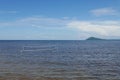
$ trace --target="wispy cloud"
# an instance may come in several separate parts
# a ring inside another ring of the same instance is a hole
[[[11,22],[8,22],[0,23],[1,26],[13,26],[20,27],[18,26],[23,27],[21,26],[26,27],[40,27],[38,28],[43,27],[65,27],[67,23],[71,21],[72,20],[64,19],[51,18],[41,17],[27,17],[29,18],[25,18]]]
[[[14,14],[18,13],[18,11],[0,11],[0,14]]]
[[[61,19],[53,18],[37,17],[28,17],[30,18],[25,18],[11,22],[5,22],[0,23],[0,26],[5,27],[22,27],[20,28],[25,27],[31,28],[29,27],[39,28],[43,29],[44,28],[49,28],[51,31],[52,29],[55,30],[55,28],[69,29],[73,29],[77,31],[79,31],[79,33],[84,33],[84,37],[86,34],[86,36],[90,35],[91,36],[97,35],[98,36],[119,36],[120,38],[120,21],[114,21],[116,20],[112,21],[108,20],[104,21],[84,21],[80,20],[68,19]],[[80,36],[82,36],[81,34]]]
[[[118,11],[112,8],[98,8],[100,9],[95,9],[90,11],[93,15],[97,16],[110,15],[117,15],[118,13]]]

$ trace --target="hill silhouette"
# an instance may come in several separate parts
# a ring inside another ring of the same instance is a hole
[[[94,37],[90,37],[85,40],[106,40],[104,39]]]

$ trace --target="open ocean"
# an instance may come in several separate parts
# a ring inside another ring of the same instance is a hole
[[[120,41],[118,40],[109,40],[111,41],[103,40],[105,41],[99,40],[94,40],[90,41],[84,40],[45,40],[18,40],[1,40],[0,43],[0,80],[120,80]],[[21,76],[23,77],[24,75],[24,78],[20,78]]]

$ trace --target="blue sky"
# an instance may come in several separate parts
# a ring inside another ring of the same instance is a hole
[[[30,40],[28,39],[35,40],[80,40],[92,36],[104,38],[120,38],[120,8],[119,3],[120,5],[120,0],[0,0],[0,39],[3,40]]]

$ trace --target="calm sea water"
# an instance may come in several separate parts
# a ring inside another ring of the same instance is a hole
[[[24,74],[29,76],[38,77],[42,76],[47,77],[60,77],[72,79],[75,80],[73,79],[81,78],[93,80],[120,80],[120,41],[48,41],[22,41],[6,41],[2,40],[4,41],[0,41],[0,76],[4,76],[9,73],[20,74]]]

